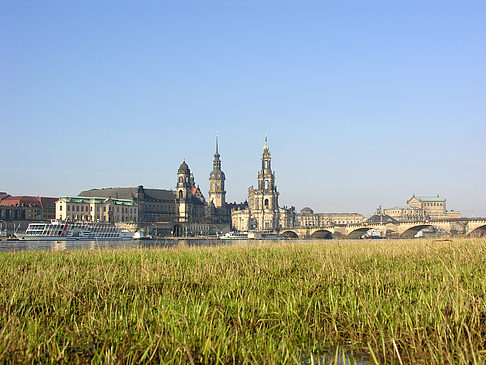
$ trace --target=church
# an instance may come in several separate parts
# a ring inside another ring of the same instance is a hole
[[[225,188],[225,175],[221,168],[221,164],[220,155],[218,151],[218,140],[216,136],[216,151],[214,155],[213,168],[209,176],[210,186],[208,201],[206,201],[198,185],[196,186],[193,175],[190,171],[189,167],[184,159],[178,170],[175,197],[175,211],[176,215],[175,220],[175,229],[176,235],[182,235],[188,231],[192,234],[209,234],[225,232],[229,230],[231,221],[230,218],[230,209],[225,200],[226,193]]]
[[[271,165],[271,156],[268,144],[267,137],[265,137],[265,143],[261,159],[261,169],[258,173],[258,184],[255,189],[252,185],[248,190],[248,207],[243,209],[233,209],[231,213],[232,227],[239,231],[250,231],[248,230],[279,232],[282,228],[294,227],[295,221],[295,208],[279,207],[278,199],[279,195],[275,181],[275,174],[272,170]]]

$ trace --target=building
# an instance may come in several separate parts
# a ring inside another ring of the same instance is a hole
[[[323,227],[336,225],[359,224],[363,223],[364,217],[363,215],[356,213],[315,213],[310,207],[304,207],[296,217],[296,227]]]
[[[209,177],[210,184],[209,197],[209,203],[214,205],[215,208],[220,209],[226,205],[225,198],[226,194],[225,187],[225,180],[226,180],[224,172],[221,169],[221,164],[220,155],[218,151],[218,140],[216,135],[216,150],[214,156],[213,165],[213,169]]]
[[[11,196],[5,193],[0,193],[0,219],[9,220],[47,220],[55,218],[55,203],[58,198],[27,196]]]
[[[138,208],[136,202],[132,200],[101,197],[70,197],[66,196],[60,198],[56,203],[56,219],[74,221],[110,222],[112,223],[129,222],[134,222],[138,221]]]
[[[279,207],[278,200],[279,195],[275,181],[275,174],[271,168],[271,156],[267,142],[267,137],[265,137],[265,143],[261,159],[261,169],[258,173],[258,184],[256,189],[252,185],[248,190],[248,208],[236,209],[231,212],[232,225],[234,229],[242,231],[252,230],[261,231],[267,230],[270,231],[278,231],[283,228],[289,227],[293,227],[295,222],[295,210],[293,207],[289,209]]]
[[[209,177],[210,184],[209,201],[206,201],[188,165],[184,158],[178,170],[175,190],[153,189],[146,189],[141,185],[136,188],[129,187],[94,189],[81,192],[78,197],[82,197],[121,199],[129,200],[135,202],[138,209],[138,222],[147,227],[155,227],[160,234],[172,234],[177,236],[188,235],[214,234],[229,231],[231,222],[230,207],[226,202],[225,182],[226,178],[224,173],[221,169],[221,162],[218,147],[218,142],[216,138],[216,151],[214,155],[213,168]]]
[[[195,185],[194,177],[184,159],[180,166],[177,174],[176,197],[175,203],[176,205],[176,217],[175,221],[179,223],[204,223],[207,221],[206,216],[206,204],[205,199],[199,187]]]
[[[209,176],[210,187],[209,194],[209,199],[207,203],[198,185],[195,184],[194,176],[190,171],[189,167],[184,159],[178,170],[175,201],[176,209],[175,225],[173,230],[174,234],[180,236],[185,234],[196,235],[204,235],[220,233],[229,231],[231,222],[230,208],[225,199],[226,195],[225,186],[225,182],[226,178],[224,173],[221,169],[221,164],[220,155],[218,149],[218,140],[216,136],[216,149],[213,162],[213,169]]]
[[[139,222],[172,222],[173,218],[176,213],[175,198],[175,192],[171,190],[155,189],[146,189],[141,185],[136,188],[132,187],[106,188],[100,189],[93,189],[81,192],[78,196],[83,197],[99,197],[130,200],[134,201],[137,205]]]
[[[395,223],[398,221],[397,220],[390,216],[385,214],[381,206],[379,206],[373,215],[366,220],[366,223],[376,224],[378,223],[380,224]]]
[[[435,220],[439,219],[454,219],[461,218],[460,212],[446,210],[446,199],[439,196],[417,196],[413,195],[407,202],[407,206],[398,206],[384,210],[385,214],[399,221],[408,221],[427,220],[431,219]]]

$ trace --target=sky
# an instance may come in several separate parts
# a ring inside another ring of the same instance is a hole
[[[460,210],[464,216],[486,217],[486,1],[90,1],[0,1],[0,190],[13,195],[70,196],[90,188],[142,186],[148,188],[175,189],[177,169],[184,157],[207,199],[216,132],[219,136],[219,150],[226,179],[227,201],[245,201],[248,187],[256,184],[265,135],[267,135],[281,206],[310,207],[316,212],[356,212],[370,216],[380,204],[383,208],[404,205],[413,194],[445,196],[448,210]]]

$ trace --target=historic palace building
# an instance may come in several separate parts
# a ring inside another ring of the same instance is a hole
[[[460,212],[454,211],[446,211],[446,199],[439,196],[417,196],[413,195],[407,202],[407,206],[398,206],[384,210],[384,214],[398,221],[406,221],[425,220],[456,219],[461,218]]]
[[[84,191],[79,194],[80,197],[98,198],[102,197],[117,200],[123,199],[133,201],[137,207],[137,221],[151,227],[156,227],[159,232],[164,231],[164,234],[181,235],[192,235],[220,233],[229,231],[231,222],[230,207],[226,202],[225,175],[222,170],[217,137],[216,138],[216,149],[213,162],[213,168],[209,176],[210,187],[209,198],[207,202],[196,182],[184,158],[178,170],[175,190],[153,189],[145,189],[142,185],[136,188],[130,187],[95,189]]]
[[[96,197],[66,197],[59,198],[56,203],[56,219],[64,220],[77,221],[111,222],[111,223],[132,222],[138,221],[138,210],[137,205],[132,199],[123,199]]]
[[[279,195],[275,181],[275,175],[271,168],[271,156],[267,142],[267,137],[265,137],[265,143],[261,159],[261,169],[258,174],[258,185],[255,189],[252,185],[248,190],[248,208],[242,209],[236,209],[231,212],[232,227],[237,230],[242,231],[254,230],[259,231],[278,231],[283,228],[294,226],[295,218],[295,210],[293,207],[289,209],[279,207],[278,200]]]

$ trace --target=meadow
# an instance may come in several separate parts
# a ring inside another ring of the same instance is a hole
[[[74,363],[255,364],[308,364],[343,360],[332,357],[344,354],[354,361],[374,364],[449,363],[479,364],[486,362],[486,239],[459,239],[447,240],[418,239],[389,241],[302,241],[210,247],[187,247],[117,250],[29,251],[0,253],[0,363]]]

